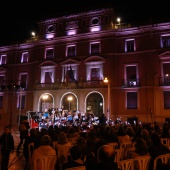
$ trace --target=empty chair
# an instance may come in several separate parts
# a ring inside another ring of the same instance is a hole
[[[118,148],[118,143],[116,142],[111,142],[107,144],[111,146],[115,149]]]
[[[151,158],[150,156],[141,156],[134,158],[134,170],[137,165],[137,169],[140,170],[149,170],[148,167],[149,169],[149,165]]]
[[[118,162],[124,159],[124,148],[119,148],[121,149],[115,149],[115,157],[114,161],[117,162]]]
[[[154,160],[154,166],[153,170],[156,170],[157,166],[159,161],[161,161],[161,163],[166,164],[168,167],[169,165],[169,170],[170,168],[170,153],[166,153],[168,154],[164,154],[157,156]]]
[[[53,170],[55,169],[56,159],[57,157],[54,155],[44,155],[36,158],[34,158],[33,165],[33,170]]]
[[[134,170],[134,160],[132,159],[128,159],[120,161],[117,163],[119,168],[122,170]]]

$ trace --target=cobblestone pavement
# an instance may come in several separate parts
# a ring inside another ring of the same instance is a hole
[[[20,154],[18,154],[16,153],[16,149],[20,140],[19,138],[19,134],[18,127],[12,127],[11,132],[12,136],[13,134],[14,140],[15,149],[13,153],[11,153],[9,162],[9,166],[8,170],[24,170],[25,164],[25,159],[22,152],[23,151],[23,147],[22,149],[21,147]],[[2,135],[4,127],[1,127],[0,125],[0,135]]]

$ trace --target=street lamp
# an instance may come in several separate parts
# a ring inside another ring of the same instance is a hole
[[[70,112],[70,107],[71,101],[74,99],[72,98],[74,97],[70,96],[67,98],[69,102],[69,110]]]
[[[107,108],[108,120],[110,119],[110,83],[107,77],[105,77],[103,81],[105,83],[108,85],[108,107]]]
[[[42,97],[44,101],[44,111],[47,111],[45,110],[46,106],[45,108],[46,103],[45,102],[47,98],[48,100],[48,95],[43,95]]]
[[[117,20],[117,21],[120,26],[121,18],[118,17]]]

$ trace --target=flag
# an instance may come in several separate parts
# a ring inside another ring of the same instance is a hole
[[[72,81],[76,81],[74,77],[74,73],[70,64],[70,73],[69,77]]]

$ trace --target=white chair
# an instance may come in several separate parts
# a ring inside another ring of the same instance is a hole
[[[139,167],[139,170],[149,170],[148,167],[149,169],[149,165],[151,158],[150,156],[141,156],[134,158],[134,168],[137,162],[137,167]]]
[[[128,142],[124,142],[120,144],[120,148],[124,148],[124,159],[127,159],[127,155],[129,151],[130,150],[134,150],[133,145],[131,141],[126,141]]]
[[[166,153],[168,154],[164,154],[157,156],[154,160],[154,166],[153,170],[156,170],[157,165],[158,161],[158,160],[162,160],[160,161],[165,164],[169,164],[170,167],[170,153]]]
[[[115,149],[115,157],[114,161],[117,162],[118,162],[124,159],[124,148],[120,148],[122,149]]]
[[[76,167],[68,168],[65,170],[86,170],[86,167],[84,166],[80,166]]]
[[[29,160],[31,158],[34,148],[34,142],[28,144],[28,148]]]
[[[132,159],[128,159],[120,161],[117,163],[119,168],[122,170],[134,170],[134,160]]]
[[[33,164],[33,169],[36,170],[54,170],[55,168],[57,157],[54,155],[43,155],[43,156],[35,158]]]
[[[111,142],[107,144],[111,146],[115,149],[118,148],[118,143],[116,142]]]

